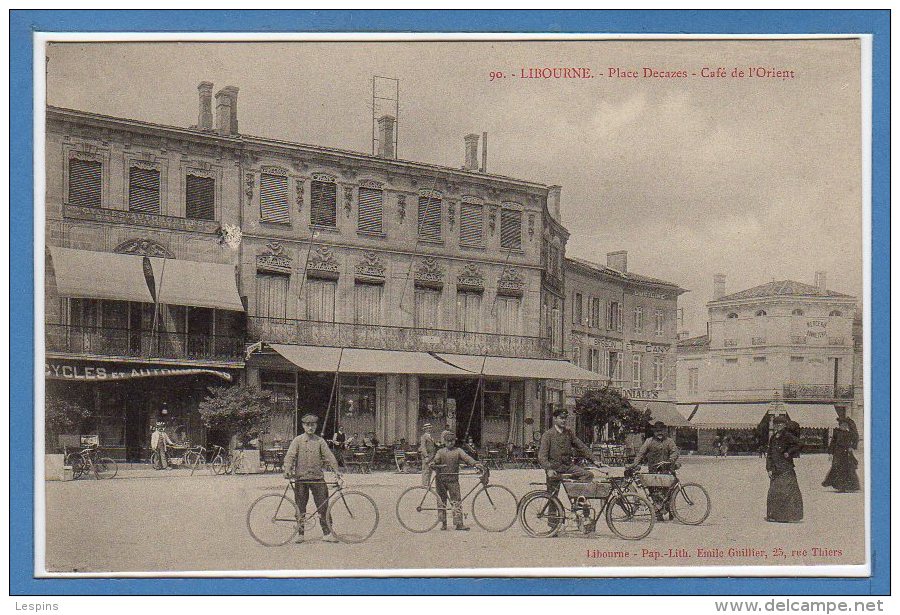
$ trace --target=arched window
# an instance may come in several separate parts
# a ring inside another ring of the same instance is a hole
[[[731,314],[730,312],[727,316],[728,319],[736,319],[738,318],[738,314],[733,312]]]
[[[802,309],[798,308],[792,311],[792,315],[797,316],[802,316],[804,315],[804,311]]]
[[[767,316],[767,312],[764,310],[758,310],[755,315],[758,317],[760,317]]]
[[[842,314],[841,311],[837,310],[834,310],[829,313],[829,316],[835,316],[839,317],[843,315]]]

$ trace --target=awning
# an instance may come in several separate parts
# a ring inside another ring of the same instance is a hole
[[[561,380],[607,380],[598,374],[578,367],[566,360],[532,359],[524,358],[486,357],[475,355],[468,355],[436,353],[439,358],[460,368],[477,375],[482,374],[486,376],[544,379]]]
[[[372,374],[404,374],[473,376],[470,372],[444,362],[425,352],[417,352],[346,348],[342,352],[340,348],[296,345],[268,344],[270,348],[298,367],[306,371]]]
[[[53,247],[49,247],[51,255],[58,293],[61,297],[117,300],[153,303],[153,298],[143,268],[143,257],[139,256]]]
[[[631,405],[635,408],[639,410],[649,409],[651,413],[651,422],[660,421],[664,422],[668,427],[681,427],[690,426],[687,420],[676,410],[674,402],[669,402],[630,400]]]
[[[762,418],[768,411],[770,407],[768,403],[750,404],[740,404],[710,403],[708,404],[699,404],[697,409],[690,418],[688,425],[701,428],[744,429],[756,428]]]
[[[283,344],[268,344],[269,347],[287,360],[305,371],[318,372],[336,372],[341,348]]]
[[[836,426],[837,413],[834,406],[830,404],[791,404],[789,403],[785,405],[785,410],[790,418],[801,426],[801,428],[831,428]]]
[[[236,286],[235,266],[223,264],[159,258],[150,258],[158,301],[162,304],[202,307],[236,311],[245,311]]]

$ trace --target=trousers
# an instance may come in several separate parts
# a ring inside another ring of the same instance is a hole
[[[299,533],[302,535],[304,532],[302,518],[305,514],[311,492],[318,512],[320,525],[324,535],[329,535],[331,531],[326,513],[326,505],[329,495],[328,488],[324,481],[318,481],[306,482],[298,480],[294,482],[294,488],[295,500],[298,510],[300,525]]]
[[[422,479],[421,483],[423,487],[428,487],[431,481],[431,478],[433,471],[429,463],[423,463],[422,468]]]
[[[461,505],[461,494],[459,482],[457,478],[449,479],[441,479],[439,475],[436,485],[437,494],[442,506],[447,507],[449,498],[449,504],[452,511],[453,522],[456,527],[463,526],[463,519]],[[439,518],[443,526],[447,524],[446,507],[439,511]]]
[[[586,469],[574,464],[564,466],[557,470],[557,476],[551,478],[547,475],[547,489],[554,497],[558,493],[562,480],[558,475],[563,474],[570,475],[572,480],[581,481],[591,481],[594,477],[593,473]]]

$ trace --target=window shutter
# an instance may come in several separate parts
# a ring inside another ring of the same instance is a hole
[[[129,211],[151,214],[160,214],[160,174],[158,170],[135,167],[131,167],[129,171]]]
[[[331,322],[335,322],[335,306],[336,282],[329,280],[311,279],[307,278],[306,283],[307,319],[312,321]]]
[[[501,247],[506,249],[521,250],[521,243],[522,211],[507,209],[501,209]]]
[[[462,203],[460,210],[460,243],[470,245],[480,245],[483,240],[483,206],[478,204]]]
[[[290,213],[288,203],[288,178],[285,176],[262,173],[260,177],[260,219],[264,222],[282,224],[290,224]]]
[[[330,182],[314,181],[311,182],[311,224],[315,225],[331,227],[336,227],[336,184]]]
[[[101,207],[101,195],[102,163],[98,161],[91,161],[74,158],[69,160],[69,192],[68,203],[75,206],[92,207]]]
[[[186,217],[192,219],[211,220],[215,220],[215,180],[211,178],[195,176],[188,174],[186,178]]]
[[[418,206],[418,235],[420,239],[435,241],[440,241],[442,228],[441,221],[441,217],[442,203],[441,199],[424,196],[420,196]]]
[[[381,305],[383,288],[382,285],[357,283],[355,287],[356,295],[356,324],[376,325],[380,324]]]
[[[282,319],[286,318],[286,309],[289,279],[287,275],[271,274],[257,274],[256,278],[257,284],[257,315],[264,318],[275,318]]]
[[[358,231],[362,232],[379,234],[382,233],[383,204],[383,191],[364,187],[360,187],[358,193]]]

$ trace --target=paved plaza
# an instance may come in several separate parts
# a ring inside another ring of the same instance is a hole
[[[640,541],[618,540],[602,522],[594,535],[569,534],[555,538],[530,538],[517,523],[504,533],[485,533],[468,518],[469,532],[408,533],[395,518],[395,501],[404,488],[417,484],[420,476],[382,472],[346,475],[346,487],[361,489],[377,502],[381,521],[375,534],[363,544],[332,544],[321,541],[321,534],[310,535],[306,543],[269,548],[257,544],[244,525],[247,507],[262,494],[283,491],[285,482],[279,474],[236,476],[189,475],[188,471],[155,472],[147,469],[124,468],[113,481],[84,480],[46,483],[46,560],[48,572],[131,572],[393,568],[397,569],[558,567],[861,564],[865,561],[864,494],[840,494],[819,486],[830,464],[828,455],[806,455],[796,461],[805,507],[805,521],[794,525],[764,522],[767,484],[764,459],[757,457],[686,457],[679,478],[704,484],[712,498],[712,513],[704,525],[693,527],[669,521],[657,524],[650,536]],[[491,481],[506,486],[520,497],[544,476],[541,470],[512,469],[492,472]]]

